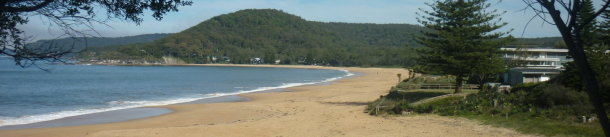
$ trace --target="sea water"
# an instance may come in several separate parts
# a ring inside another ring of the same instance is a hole
[[[179,66],[109,66],[87,65],[48,65],[39,63],[41,68],[50,70],[46,72],[36,67],[23,68],[15,66],[13,61],[9,58],[0,59],[0,126],[25,124],[51,120],[80,115],[146,106],[164,105],[188,102],[208,98],[275,89],[326,82],[353,75],[347,71],[315,69],[271,68]]]

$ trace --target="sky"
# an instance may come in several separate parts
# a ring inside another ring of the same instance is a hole
[[[132,22],[124,21],[117,19],[107,22],[108,26],[104,25],[94,25],[95,33],[91,31],[85,31],[98,37],[116,37],[155,33],[176,33],[198,24],[212,17],[233,12],[244,9],[276,9],[299,16],[309,21],[332,22],[365,23],[388,24],[419,24],[416,19],[416,12],[421,12],[420,9],[428,10],[431,8],[424,3],[431,2],[434,0],[193,0],[193,6],[180,7],[178,12],[168,12],[160,22],[151,17],[151,12],[146,12],[144,16],[144,20],[139,26]],[[543,23],[541,19],[535,18],[528,26],[527,23],[534,15],[533,10],[526,10],[526,5],[520,0],[488,0],[493,5],[489,10],[497,9],[499,12],[506,11],[501,17],[503,21],[509,24],[499,31],[511,31],[511,35],[518,38],[548,37],[561,36],[555,27],[549,24]],[[19,27],[33,40],[50,39],[60,37],[60,31],[43,18],[35,16],[29,18],[30,22]]]

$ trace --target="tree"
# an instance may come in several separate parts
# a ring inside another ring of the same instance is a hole
[[[590,65],[587,53],[585,51],[586,42],[588,38],[582,34],[588,30],[586,30],[587,26],[593,24],[594,20],[604,12],[607,12],[610,2],[607,0],[600,0],[600,2],[604,4],[597,10],[593,10],[592,14],[583,14],[583,8],[587,8],[587,0],[523,0],[529,7],[537,13],[536,15],[546,22],[555,25],[560,33],[569,50],[569,54],[574,58],[574,61],[579,71],[586,90],[590,100],[594,107],[598,118],[606,136],[610,136],[610,122],[605,111],[602,98],[600,96],[600,85],[597,76],[597,72]],[[565,11],[565,15],[561,13]],[[549,21],[547,17],[551,17]]]
[[[599,33],[597,33],[601,35],[599,37],[601,40],[601,45],[606,45],[606,46],[610,45],[610,10],[605,10],[601,15],[602,21],[599,25]]]
[[[610,49],[606,46],[594,46],[596,47],[587,48],[586,53],[591,67],[597,74],[596,78],[600,81],[601,88],[600,92],[603,103],[610,103],[610,86],[610,54],[605,52]],[[578,68],[574,62],[569,62],[564,64],[565,69],[557,76],[552,79],[553,82],[558,83],[566,87],[569,87],[579,91],[586,91],[583,81]]]
[[[439,74],[456,75],[456,84],[455,93],[460,93],[462,89],[462,85],[465,79],[470,75],[477,74],[482,75],[498,73],[504,71],[504,66],[499,54],[501,46],[509,42],[510,38],[501,38],[509,33],[507,32],[496,32],[496,30],[506,25],[506,23],[500,23],[499,15],[495,11],[485,11],[491,6],[484,0],[438,0],[429,5],[434,9],[430,11],[421,10],[428,16],[420,16],[417,21],[433,31],[423,31],[423,36],[417,38],[418,42],[427,47],[420,50],[419,67],[425,72]]]
[[[270,49],[271,50],[265,51],[263,59],[263,62],[267,64],[274,64],[276,59],[276,52],[274,50]]]
[[[594,46],[599,43],[599,36],[598,31],[597,20],[594,18],[592,18],[591,23],[584,25],[583,26],[581,30],[580,34],[582,37],[588,39],[583,41],[583,46],[588,47]],[[578,22],[578,24],[582,24],[590,18],[595,14],[594,8],[591,0],[582,0],[582,8],[580,8],[580,12],[577,14],[579,14],[576,18],[576,22]]]
[[[52,23],[60,28],[66,36],[75,37],[78,35],[85,36],[89,36],[75,28],[84,26],[94,30],[92,24],[97,23],[104,24],[107,20],[98,19],[95,12],[104,9],[108,19],[114,18],[134,22],[138,24],[143,21],[142,16],[145,10],[149,10],[153,12],[152,16],[160,21],[165,13],[173,11],[178,11],[178,6],[187,6],[193,3],[189,1],[179,0],[119,0],[115,1],[101,0],[1,0],[0,5],[0,55],[4,55],[12,57],[17,65],[22,67],[26,67],[33,64],[33,62],[38,60],[61,61],[61,57],[71,52],[71,48],[60,48],[66,46],[60,46],[52,45],[37,47],[29,47],[25,46],[26,40],[23,35],[23,31],[16,27],[21,24],[25,24],[29,22],[28,17],[35,16],[40,16],[45,17]]]

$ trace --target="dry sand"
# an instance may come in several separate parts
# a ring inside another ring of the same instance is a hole
[[[381,136],[385,137],[394,136],[462,136],[466,137],[477,136],[527,136],[512,130],[482,125],[478,122],[461,118],[451,118],[432,115],[422,115],[398,117],[377,117],[363,113],[367,103],[372,101],[388,92],[389,88],[397,83],[397,73],[402,73],[403,78],[409,75],[405,69],[367,68],[325,68],[329,69],[342,69],[365,74],[361,76],[339,80],[329,85],[314,85],[289,88],[290,92],[253,93],[240,95],[253,100],[245,102],[232,102],[208,104],[183,104],[163,106],[158,107],[173,109],[175,113],[148,118],[115,123],[67,127],[36,129],[12,130],[0,130],[0,136],[5,137],[17,136],[64,137],[79,137],[83,136],[100,137],[129,137],[133,136],[146,137],[231,136]],[[326,67],[304,66],[280,66],[278,67],[321,68]],[[257,67],[277,67],[279,66],[257,65]]]

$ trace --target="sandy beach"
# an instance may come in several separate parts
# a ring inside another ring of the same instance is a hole
[[[346,70],[363,74],[359,76],[338,80],[329,85],[311,85],[288,88],[288,92],[272,92],[241,94],[250,101],[200,104],[180,104],[156,107],[171,109],[172,113],[147,118],[114,123],[66,127],[12,130],[0,130],[0,136],[7,137],[27,136],[36,137],[159,137],[222,136],[362,136],[435,136],[462,136],[466,137],[479,136],[528,136],[507,128],[499,128],[481,124],[475,121],[462,118],[451,118],[432,115],[396,116],[383,117],[371,116],[364,112],[366,105],[380,96],[386,94],[390,88],[398,82],[396,74],[401,73],[403,77],[408,76],[408,71],[403,69],[375,68],[337,68],[313,66],[290,66],[256,65],[253,67],[279,67]],[[249,65],[227,65],[235,67],[252,67]],[[228,66],[226,65],[205,65],[209,66]]]

